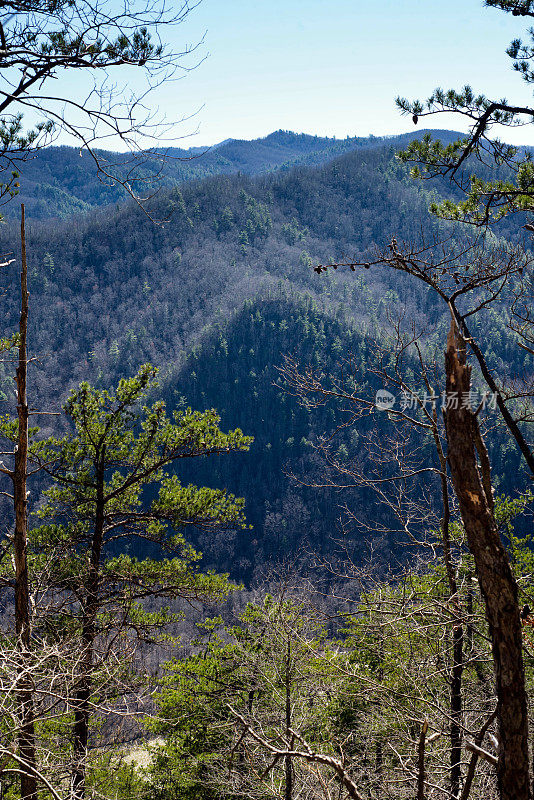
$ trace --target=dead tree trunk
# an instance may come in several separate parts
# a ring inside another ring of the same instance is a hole
[[[288,749],[293,749],[294,742],[294,738],[291,731],[292,721],[291,688],[291,682],[292,678],[291,669],[291,643],[288,637],[286,656],[285,687],[285,720],[286,736],[288,744]],[[293,766],[291,756],[287,755],[285,758],[285,787],[284,796],[285,800],[293,800]]]
[[[474,558],[491,638],[497,699],[497,714],[499,734],[499,755],[497,767],[498,786],[501,800],[531,800],[531,790],[529,777],[527,701],[522,649],[522,634],[517,587],[505,548],[501,542],[494,515],[488,455],[481,437],[477,419],[468,402],[470,387],[471,368],[466,362],[465,344],[453,321],[448,339],[445,357],[447,401],[445,416],[449,465],[469,548]]]
[[[14,540],[15,582],[15,626],[20,662],[20,671],[16,689],[16,695],[20,728],[18,738],[18,750],[23,765],[21,769],[21,800],[37,800],[36,755],[32,684],[29,677],[30,639],[30,608],[27,557],[27,471],[28,447],[27,356],[28,295],[24,205],[21,205],[21,308],[19,328],[19,344],[18,367],[16,373],[18,428],[18,435],[14,458],[14,470],[12,474],[15,519]]]
[[[425,784],[426,780],[425,765],[425,750],[426,736],[428,729],[428,722],[426,719],[422,726],[419,739],[417,751],[417,761],[418,765],[417,772],[417,792],[416,796],[417,800],[425,800]]]
[[[451,797],[455,800],[459,797],[462,774],[461,770],[462,754],[462,718],[463,714],[462,689],[464,634],[455,567],[453,561],[450,533],[450,513],[449,490],[447,478],[447,460],[438,431],[436,410],[433,414],[433,434],[440,465],[441,479],[441,489],[443,509],[442,525],[442,542],[445,566],[449,588],[449,594],[448,599],[455,611],[454,616],[452,642],[452,664],[450,672],[450,787]]]

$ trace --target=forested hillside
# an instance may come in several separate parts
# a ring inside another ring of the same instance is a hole
[[[448,322],[434,296],[404,275],[379,268],[344,274],[332,272],[318,276],[311,265],[349,258],[370,259],[374,245],[396,238],[415,242],[423,230],[427,236],[449,236],[451,228],[427,215],[428,204],[442,184],[431,187],[415,184],[395,157],[396,143],[371,142],[321,166],[308,166],[254,178],[242,175],[209,177],[162,191],[151,207],[157,217],[169,216],[169,222],[158,227],[132,201],[63,221],[28,221],[31,348],[40,359],[31,366],[32,404],[58,408],[68,389],[86,378],[104,389],[148,361],[161,367],[168,405],[172,408],[184,401],[198,409],[216,407],[226,428],[237,426],[256,438],[251,453],[188,469],[187,474],[200,484],[223,485],[246,498],[250,529],[216,539],[201,536],[200,545],[209,564],[249,580],[268,563],[296,552],[329,550],[340,533],[339,520],[346,493],[302,487],[285,473],[294,472],[301,481],[310,481],[321,468],[313,446],[319,436],[333,430],[340,419],[334,408],[305,412],[285,389],[276,368],[289,352],[301,362],[335,373],[349,354],[358,353],[358,381],[371,396],[380,385],[366,373],[372,360],[368,335],[379,341],[389,333],[395,314],[402,314],[424,332],[425,345],[440,358]],[[504,346],[505,317],[493,310],[485,345],[490,362],[513,375],[530,356]],[[496,432],[491,441],[497,484],[506,490],[520,460],[505,433]],[[5,294],[5,331],[13,329],[18,316],[17,297]],[[7,221],[3,230],[3,249],[17,251],[17,227]],[[317,157],[313,140],[289,137],[295,148]],[[1,364],[4,398],[12,396],[10,368]],[[356,525],[351,532],[356,549],[368,547]],[[362,503],[364,516],[375,513],[369,495]],[[15,280],[15,267],[6,269],[5,287]],[[379,414],[369,424],[382,426],[386,418]],[[342,442],[355,458],[359,451]],[[381,542],[386,560],[389,544]]]
[[[212,175],[241,173],[245,175],[262,174],[280,169],[286,170],[296,165],[325,163],[339,155],[358,149],[375,148],[387,143],[400,145],[411,140],[413,135],[389,137],[349,137],[339,140],[283,131],[277,131],[264,138],[252,141],[240,140],[228,140],[212,147],[183,149],[174,147],[126,156],[116,152],[96,151],[102,170],[96,168],[95,160],[87,151],[65,146],[45,148],[18,165],[21,186],[19,196],[34,219],[65,217],[101,206],[126,200],[128,195],[124,187],[112,181],[104,172],[110,170],[127,178],[141,197],[148,195],[162,187],[168,187]],[[9,216],[16,215],[16,204],[7,203],[3,211]],[[455,137],[448,131],[442,131],[445,140],[451,140]]]
[[[160,217],[170,215],[169,223],[157,227],[136,205],[129,203],[62,222],[29,220],[30,286],[32,297],[32,343],[38,353],[50,359],[47,377],[38,391],[63,392],[68,382],[87,376],[105,381],[119,374],[129,373],[142,359],[161,364],[181,358],[219,311],[224,314],[255,294],[265,282],[289,280],[294,290],[306,289],[336,303],[345,302],[351,313],[367,317],[374,307],[383,310],[386,290],[396,291],[415,310],[416,290],[375,271],[357,282],[347,280],[345,289],[333,291],[329,278],[318,280],[311,267],[312,263],[351,254],[366,255],[375,244],[395,235],[406,240],[418,236],[422,224],[428,231],[438,230],[438,223],[427,216],[428,192],[409,180],[407,168],[396,162],[394,145],[353,152],[321,167],[301,168],[266,177],[216,176],[162,192],[152,210]],[[7,222],[2,230],[4,251],[17,251],[17,225]],[[17,314],[15,296],[6,296],[6,327],[13,324]],[[14,267],[4,272],[7,286],[14,274]]]
[[[164,395],[170,408],[190,405],[194,408],[217,407],[224,429],[238,427],[255,437],[250,452],[193,464],[180,472],[181,478],[203,485],[226,486],[247,500],[247,519],[253,528],[229,535],[205,536],[195,539],[205,556],[205,563],[250,581],[267,573],[279,560],[293,560],[303,568],[319,558],[348,549],[355,561],[365,560],[372,551],[384,564],[406,559],[408,541],[396,530],[395,521],[372,492],[362,487],[327,487],[328,479],[339,484],[339,478],[316,449],[322,437],[332,437],[334,455],[349,464],[366,463],[370,440],[386,439],[394,433],[388,415],[378,410],[346,429],[347,412],[340,409],[334,398],[317,408],[306,409],[299,403],[278,368],[288,354],[330,378],[332,385],[348,372],[358,393],[372,400],[382,384],[374,370],[380,358],[378,352],[383,333],[377,319],[363,328],[340,307],[334,312],[329,303],[286,290],[281,282],[245,303],[228,321],[218,321],[182,364],[166,378]],[[493,430],[489,446],[495,469],[495,484],[498,491],[511,494],[525,481],[519,455],[493,414],[487,419]],[[389,536],[372,535],[369,528],[379,519],[392,531]],[[440,357],[443,329],[442,325],[428,347]],[[359,519],[348,519],[344,507],[359,508]],[[425,446],[428,463],[436,463],[429,441]],[[497,344],[492,359],[507,359]],[[494,320],[496,338],[504,321]],[[409,368],[417,375],[418,365],[412,361]]]
[[[487,0],[488,24],[480,24],[474,4],[388,3],[169,3],[165,0],[7,0],[0,5],[0,516],[0,800],[533,800],[534,638],[533,432],[534,416],[534,170],[530,95],[504,100],[491,45],[510,33],[507,55],[524,83],[534,85],[534,0]],[[345,131],[396,130],[385,106],[395,96],[411,134],[355,137]],[[187,148],[190,103],[219,144]],[[224,137],[268,130],[273,118],[280,125],[324,132],[320,137],[281,130],[251,141]],[[461,88],[428,88],[437,68],[462,76]],[[467,66],[499,98],[468,85]],[[425,129],[427,118],[457,127],[461,132]]]

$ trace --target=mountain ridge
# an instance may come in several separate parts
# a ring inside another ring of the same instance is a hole
[[[395,143],[399,146],[424,134],[424,130],[385,137],[348,137],[344,140],[279,130],[257,140],[230,139],[206,149],[193,148],[187,149],[168,147],[157,152],[158,157],[165,155],[165,160],[160,164],[150,151],[137,155],[137,174],[141,182],[134,188],[142,195],[149,192],[143,182],[153,172],[161,169],[161,180],[152,186],[168,187],[218,174],[235,174],[258,175],[299,166],[309,166],[326,163],[336,157],[358,149],[371,149]],[[34,219],[63,218],[127,200],[129,194],[102,173],[99,178],[94,160],[90,154],[77,148],[62,145],[45,148],[19,166],[21,187],[17,200],[25,204],[28,216]],[[129,173],[133,164],[131,156],[102,150],[95,150],[103,166],[112,170],[117,169],[124,174]],[[6,216],[17,216],[19,202],[10,202],[1,209]],[[448,131],[436,131],[448,141],[455,138],[460,134]],[[136,186],[130,175],[129,180]]]
[[[30,302],[29,344],[32,355],[29,383],[33,406],[56,411],[69,389],[85,380],[106,389],[147,361],[160,367],[168,406],[184,402],[221,409],[223,428],[239,425],[257,438],[256,449],[229,468],[212,474],[232,492],[245,492],[255,530],[213,549],[199,541],[211,566],[227,570],[239,563],[239,574],[249,580],[259,566],[305,544],[310,522],[305,508],[315,508],[314,528],[307,541],[316,548],[334,527],[339,503],[333,498],[322,500],[295,492],[280,472],[285,465],[309,475],[318,468],[309,448],[310,427],[293,401],[280,402],[274,368],[288,349],[304,362],[331,367],[350,347],[360,352],[361,380],[365,380],[366,359],[361,348],[368,332],[378,339],[387,332],[389,315],[397,308],[425,334],[425,344],[440,360],[448,326],[441,307],[423,285],[395,272],[376,268],[355,273],[330,272],[317,276],[312,265],[350,257],[368,260],[375,246],[387,244],[394,235],[401,241],[418,240],[422,230],[429,236],[450,235],[454,228],[427,214],[432,192],[445,192],[446,183],[426,184],[410,180],[408,167],[395,158],[397,142],[355,149],[316,166],[302,165],[258,175],[216,174],[164,188],[148,207],[155,217],[170,220],[159,227],[133,202],[101,207],[65,220],[27,220]],[[15,221],[6,220],[0,231],[0,252],[13,252],[16,260],[2,271],[4,290],[4,332],[12,332],[18,323],[17,264],[19,230]],[[501,319],[493,318],[485,335],[487,355],[512,373],[523,367],[524,354],[504,352],[499,344]],[[495,476],[520,474],[516,450],[498,439]],[[9,363],[0,363],[0,387],[6,413],[13,407],[13,380]],[[317,418],[315,432],[331,428],[335,418]],[[44,417],[45,433],[54,433],[55,417]],[[262,428],[272,424],[277,438],[270,441]],[[208,473],[185,477],[209,484]],[[277,546],[268,543],[276,530],[281,530]],[[293,531],[280,527],[284,518],[292,523]],[[295,296],[290,309],[286,293]]]

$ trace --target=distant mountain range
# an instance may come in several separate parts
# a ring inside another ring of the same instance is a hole
[[[312,548],[315,553],[331,549],[342,502],[350,498],[365,516],[379,513],[368,496],[310,489],[291,482],[286,473],[320,478],[323,468],[312,446],[322,432],[332,431],[340,418],[334,407],[306,411],[282,387],[276,367],[288,352],[305,364],[334,374],[342,358],[353,357],[362,391],[374,392],[368,364],[396,312],[425,333],[427,349],[441,359],[448,323],[434,298],[422,285],[397,273],[378,269],[317,275],[312,265],[350,256],[368,258],[375,245],[387,245],[392,236],[409,241],[427,235],[453,234],[456,229],[427,214],[431,198],[451,192],[447,182],[415,182],[394,154],[413,136],[336,140],[279,132],[253,142],[231,141],[189,160],[167,160],[164,186],[149,206],[155,217],[170,219],[164,226],[155,225],[138,206],[99,182],[86,155],[65,147],[46,150],[24,167],[21,198],[27,203],[30,280],[30,349],[39,358],[30,364],[30,405],[57,410],[68,389],[84,378],[104,388],[149,360],[161,368],[163,393],[170,409],[186,402],[197,408],[218,407],[224,428],[239,426],[257,439],[250,453],[206,461],[181,472],[183,480],[196,480],[245,495],[252,531],[198,540],[209,565],[249,580],[273,560]],[[511,374],[528,364],[534,373],[534,359],[516,349],[503,350],[505,317],[492,312],[484,335],[489,360]],[[490,441],[497,487],[504,490],[520,480],[519,457],[504,435],[496,429]],[[4,330],[15,330],[18,320],[18,261],[2,271]],[[8,217],[0,229],[0,253],[19,253],[18,225]],[[14,400],[11,365],[0,362],[0,396],[7,411]],[[348,428],[338,442],[348,457],[360,457],[359,432]],[[388,559],[395,542],[372,542]],[[514,225],[504,220],[500,233],[514,236]],[[377,431],[387,418],[379,415],[370,421]],[[356,548],[364,548],[357,530],[351,532]],[[51,433],[55,417],[42,418]],[[17,200],[5,209],[17,216]],[[441,138],[453,139],[457,134],[445,132]]]
[[[286,170],[298,165],[319,165],[352,150],[375,148],[387,145],[401,146],[415,137],[421,136],[423,131],[391,137],[354,137],[341,140],[294,133],[280,130],[260,139],[250,141],[230,139],[206,149],[196,147],[188,149],[168,148],[156,158],[150,151],[138,154],[135,158],[107,151],[97,151],[101,163],[117,169],[132,182],[131,169],[141,180],[160,171],[159,180],[148,180],[151,187],[175,185],[216,174],[232,174],[257,175],[279,170]],[[76,148],[62,146],[43,149],[20,166],[21,190],[17,199],[3,207],[2,212],[9,216],[18,214],[18,201],[26,204],[28,216],[35,219],[66,216],[125,200],[128,195],[122,187],[112,184],[104,174],[98,175],[94,159],[86,152]],[[448,141],[457,138],[458,134],[447,131],[438,131],[434,134]],[[150,189],[139,181],[136,188],[141,195]]]

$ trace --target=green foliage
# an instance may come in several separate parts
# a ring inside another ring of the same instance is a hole
[[[262,139],[247,141],[231,140],[211,149],[199,152],[197,148],[185,149],[171,148],[166,151],[169,157],[162,162],[160,156],[150,152],[145,153],[132,174],[130,161],[122,168],[117,164],[117,174],[139,187],[153,184],[155,173],[177,195],[169,201],[164,218],[182,213],[179,187],[182,183],[202,179],[213,175],[241,173],[247,175],[262,174],[280,169],[287,171],[297,164],[320,164],[351,150],[364,149],[382,144],[386,140],[375,137],[338,140],[278,131]],[[38,150],[30,161],[21,163],[18,171],[22,176],[21,198],[25,202],[29,217],[43,219],[67,216],[126,199],[127,195],[123,187],[99,180],[90,154],[72,147],[60,146]],[[231,218],[218,214],[213,216],[213,227],[219,237],[232,222]],[[99,151],[98,155],[110,163],[116,163],[116,155],[110,152]],[[8,204],[5,212],[9,216],[18,214],[17,206]]]
[[[372,359],[371,345],[344,315],[334,319],[309,297],[295,296],[280,290],[246,304],[231,320],[218,326],[184,363],[175,376],[169,376],[166,397],[170,407],[183,397],[193,406],[219,401],[219,410],[225,425],[238,426],[255,436],[251,459],[244,460],[232,455],[209,464],[188,463],[188,474],[194,482],[205,483],[215,479],[222,485],[228,485],[247,498],[247,518],[253,527],[253,535],[240,533],[221,551],[214,542],[198,538],[207,563],[222,565],[242,580],[249,580],[255,567],[266,561],[288,556],[302,546],[312,546],[318,553],[328,549],[340,512],[334,494],[289,484],[283,470],[315,474],[317,459],[314,447],[321,432],[331,431],[337,419],[333,402],[314,410],[304,408],[285,388],[277,367],[281,362],[283,353],[292,352],[302,360],[336,376],[340,373],[339,355],[353,358],[358,380],[364,385],[367,379],[366,366]],[[381,418],[362,423],[362,430],[387,422]],[[354,457],[354,447],[348,447],[350,454]],[[367,386],[370,395],[377,390]]]
[[[282,224],[281,233],[282,236],[288,245],[295,245],[299,242],[304,241],[309,232],[307,228],[301,228],[296,219],[292,219],[289,223]]]
[[[247,605],[235,625],[224,624],[221,617],[205,620],[188,652],[167,663],[157,697],[159,718],[150,729],[165,740],[153,746],[151,765],[139,774],[144,784],[139,795],[165,800],[181,800],[284,795],[284,763],[250,735],[251,729],[277,748],[293,740],[293,749],[336,756],[342,749],[344,766],[365,797],[396,796],[391,787],[414,780],[414,746],[425,718],[430,723],[424,762],[429,780],[446,785],[445,767],[450,757],[449,747],[452,647],[454,632],[462,626],[462,723],[478,730],[494,706],[490,647],[484,610],[461,527],[455,522],[451,527],[457,591],[453,597],[441,560],[408,565],[395,575],[379,577],[372,569],[354,572],[359,587],[355,597],[352,584],[347,585],[347,598],[336,621],[342,628],[337,638],[323,628],[313,607],[286,590]],[[516,575],[526,586],[532,577],[532,551],[529,543],[515,538],[515,524],[532,497],[513,499],[501,496],[496,503],[496,515],[514,541]],[[330,777],[325,769],[317,786],[309,776],[317,773],[292,759],[293,789],[306,797],[321,797]],[[473,797],[482,797],[491,778],[482,764],[475,776]],[[290,697],[291,731],[287,731],[286,699]],[[532,659],[527,657],[527,672],[532,681]]]
[[[214,227],[217,234],[219,236],[230,231],[234,227],[235,223],[234,213],[231,208],[227,206],[221,211],[220,217],[216,217],[214,221]]]
[[[152,764],[145,774],[147,795],[162,800],[180,800],[226,796],[233,792],[223,789],[224,771],[236,772],[240,793],[256,790],[263,760],[239,733],[239,721],[233,712],[237,711],[260,725],[264,736],[277,738],[284,729],[287,695],[291,697],[291,724],[305,735],[311,743],[328,748],[329,721],[326,711],[329,705],[327,688],[332,692],[335,680],[334,664],[341,656],[326,644],[326,632],[302,602],[288,598],[267,595],[262,602],[248,604],[235,626],[224,626],[221,618],[209,619],[199,626],[200,638],[193,643],[193,654],[184,659],[176,659],[168,663],[157,698],[159,719],[152,727],[155,732],[165,737],[165,744],[155,748]],[[285,781],[281,764],[273,773],[274,786],[282,786]]]
[[[533,121],[534,111],[532,107],[509,103],[506,99],[492,100],[481,94],[477,95],[467,84],[461,91],[436,89],[426,102],[398,97],[397,104],[402,113],[412,115],[414,123],[427,114],[454,113],[469,119],[470,134],[446,145],[426,134],[421,141],[413,141],[399,156],[402,161],[415,164],[411,176],[418,178],[432,178],[439,175],[449,178],[466,198],[432,203],[431,212],[446,219],[458,220],[479,226],[493,223],[514,212],[532,212],[534,208],[534,170],[531,151],[505,144],[491,135],[495,127],[511,127]],[[526,44],[519,38],[514,39],[507,50],[515,71],[529,84],[534,81],[534,74],[531,63],[534,52],[534,28],[528,31],[530,41]],[[487,0],[486,5],[517,16],[534,17],[530,0]],[[488,162],[495,166],[488,176]],[[465,169],[472,170],[468,179]],[[505,173],[504,177],[498,174],[498,170]]]
[[[27,151],[37,147],[38,143],[53,131],[53,122],[38,122],[32,130],[23,132],[22,113],[17,113],[8,117],[0,118],[0,157],[6,153],[12,153],[19,156],[21,152]],[[20,185],[20,172],[16,170],[9,170],[9,166],[4,166],[1,171],[10,173],[7,179],[0,183],[0,200],[5,201],[14,197],[18,194]],[[11,159],[10,164],[14,163]]]
[[[162,596],[219,596],[228,590],[224,580],[212,574],[204,575],[191,570],[199,556],[185,541],[182,530],[187,526],[201,527],[207,530],[232,526],[244,526],[243,501],[223,490],[181,484],[176,475],[165,474],[168,466],[183,459],[247,450],[252,440],[237,429],[225,434],[218,428],[219,418],[215,411],[194,412],[187,408],[174,412],[172,420],[167,417],[164,404],[160,401],[148,406],[143,403],[156,386],[156,370],[145,364],[134,378],[121,380],[115,392],[94,389],[85,383],[71,393],[64,408],[74,433],[33,443],[33,457],[46,464],[54,480],[37,515],[47,522],[32,532],[35,570],[49,561],[51,551],[55,552],[54,586],[59,590],[73,590],[84,585],[95,529],[100,513],[103,519],[102,591],[134,601],[155,592]],[[112,557],[120,542],[134,548],[135,539],[160,553],[159,561],[122,554]],[[139,627],[141,610],[134,605],[132,625]]]
[[[149,360],[162,368],[165,397],[171,410],[182,396],[192,408],[218,408],[225,426],[239,428],[256,436],[257,449],[250,459],[233,453],[206,461],[181,462],[181,483],[224,487],[247,499],[247,515],[255,533],[237,530],[214,537],[191,530],[195,546],[205,554],[205,562],[248,581],[258,563],[295,551],[303,541],[322,552],[335,535],[340,503],[331,491],[315,492],[290,484],[282,470],[286,466],[300,476],[321,477],[313,446],[301,446],[302,441],[315,443],[320,430],[332,430],[337,418],[332,405],[312,412],[301,409],[296,399],[276,388],[276,369],[284,353],[293,353],[300,363],[333,371],[339,358],[350,357],[363,382],[372,355],[365,343],[365,330],[382,334],[388,327],[387,317],[398,303],[423,326],[440,353],[446,330],[439,307],[425,289],[399,276],[371,270],[346,276],[342,272],[317,278],[312,265],[347,253],[364,255],[395,234],[408,242],[419,236],[421,222],[428,237],[451,231],[426,214],[431,198],[395,158],[396,142],[367,141],[334,163],[250,179],[246,176],[216,177],[161,192],[154,213],[161,219],[175,203],[175,213],[163,228],[156,227],[135,208],[121,207],[67,222],[33,223],[30,263],[31,318],[29,336],[38,359],[31,364],[32,386],[42,408],[55,403],[65,387],[87,380],[100,389],[111,386]],[[491,319],[482,319],[479,337],[491,362],[506,376],[531,367],[530,357],[513,345],[506,333],[507,318],[504,308],[496,308]],[[89,187],[86,160],[61,147],[47,152],[47,171],[38,180],[63,175],[72,179],[72,188]],[[520,466],[501,429],[490,441],[499,491],[509,491]],[[236,158],[246,152],[274,156],[282,148],[295,146],[303,154],[309,140],[283,136],[252,144],[227,145]],[[269,214],[272,225],[266,237],[258,234],[253,246],[246,235],[245,256],[240,241],[252,201]],[[9,291],[4,299],[6,332],[15,328],[18,318],[17,300]],[[13,380],[0,364],[0,388],[10,403],[13,396]],[[4,226],[6,252],[17,248],[18,226]],[[235,224],[218,238],[212,223],[232,213]],[[308,234],[294,245],[287,244],[285,226]],[[5,284],[18,282],[16,264],[5,269]],[[45,275],[41,267],[47,252],[54,261],[54,273]],[[447,195],[444,181],[435,186],[441,197]],[[321,143],[311,141],[307,152],[310,156]],[[356,498],[367,509],[369,498]],[[346,444],[350,459],[357,451]],[[336,317],[341,302],[344,314]]]
[[[183,483],[168,468],[184,460],[247,451],[253,440],[237,429],[224,433],[219,428],[220,418],[213,409],[198,413],[184,406],[168,417],[163,401],[148,402],[158,389],[157,370],[145,364],[134,377],[120,380],[115,390],[98,390],[85,382],[70,394],[63,408],[71,431],[63,436],[38,439],[38,429],[30,429],[30,461],[44,469],[51,480],[35,513],[43,522],[30,530],[28,551],[30,582],[41,602],[31,631],[36,653],[51,647],[56,655],[52,667],[66,685],[64,698],[78,697],[81,684],[91,703],[84,722],[94,738],[103,703],[111,714],[115,703],[121,704],[125,691],[146,691],[150,676],[134,665],[138,644],[171,642],[181,615],[164,603],[177,599],[207,601],[222,600],[233,587],[224,575],[199,570],[200,555],[186,540],[184,532],[187,527],[201,528],[213,536],[218,530],[245,527],[243,500],[224,490]],[[85,764],[92,787],[103,785],[125,799],[137,780],[133,768],[117,763],[112,777],[106,777],[114,757],[105,765],[97,754]],[[54,752],[60,745],[64,752],[73,738],[73,707],[67,698],[58,714],[39,723],[38,734]],[[1,432],[9,441],[16,439],[18,423],[7,416],[0,421]],[[2,562],[3,579],[13,581],[13,567],[9,558]]]
[[[495,509],[495,516],[501,532],[507,543],[511,564],[522,591],[526,593],[527,600],[530,596],[530,584],[534,575],[534,544],[533,535],[530,530],[526,533],[517,530],[517,518],[524,514],[531,507],[534,497],[531,491],[526,491],[518,497],[513,498],[503,495],[496,498]]]

